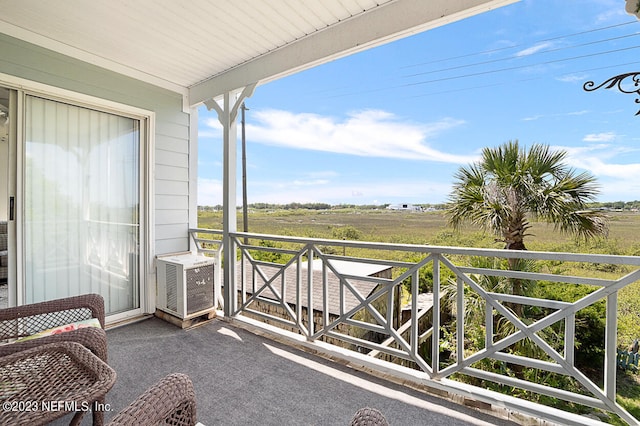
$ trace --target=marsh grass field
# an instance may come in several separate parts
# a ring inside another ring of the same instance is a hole
[[[248,231],[257,233],[318,238],[336,238],[341,228],[351,227],[358,231],[359,240],[365,241],[437,245],[453,245],[494,248],[502,248],[502,244],[494,241],[492,235],[486,235],[475,227],[468,226],[454,232],[448,224],[443,211],[415,212],[350,208],[337,208],[329,210],[250,210],[248,215],[249,223]],[[564,248],[572,252],[640,255],[640,212],[609,212],[610,228],[608,238],[581,243],[570,236],[559,234],[550,223],[532,222],[531,236],[527,236],[526,243],[528,250],[555,251]],[[222,211],[199,211],[199,226],[205,228],[222,229]],[[242,215],[238,211],[238,230],[242,229]]]
[[[250,210],[248,216],[248,231],[254,233],[329,239],[346,239],[375,242],[464,247],[503,248],[504,244],[496,241],[493,236],[469,225],[456,231],[451,228],[443,211],[415,212],[395,211],[383,209],[334,208],[327,210]],[[607,238],[579,241],[554,229],[553,225],[541,222],[533,222],[526,244],[529,250],[558,252],[589,253],[640,256],[640,213],[628,211],[618,212],[613,211],[609,214],[609,232]],[[628,346],[635,339],[640,339],[640,281],[620,290],[619,298],[618,339],[621,347]],[[199,211],[199,228],[222,229],[222,211]],[[371,253],[349,250],[346,255],[371,257]],[[606,274],[597,270],[591,272],[593,276],[606,278]],[[238,211],[238,229],[242,229],[242,216]],[[581,269],[580,274],[584,275],[585,271]]]
[[[466,247],[503,248],[504,244],[476,227],[468,226],[456,231],[451,228],[443,211],[411,212],[380,209],[362,209],[357,208],[335,208],[324,210],[280,210],[276,209],[250,210],[248,216],[248,231],[254,233],[327,239],[352,240],[407,244]],[[554,229],[553,225],[533,221],[530,235],[524,240],[528,250],[557,252],[590,253],[640,256],[640,213],[628,211],[613,211],[609,214],[609,232],[607,237],[588,241],[579,241]],[[618,302],[618,347],[627,348],[636,339],[640,339],[640,282],[636,282],[619,291]],[[627,372],[618,372],[618,401],[637,418],[640,418],[640,374]],[[199,211],[199,228],[222,229],[222,211]],[[357,252],[350,248],[346,254],[351,256],[372,257],[370,252]],[[586,272],[596,277],[607,277],[606,272],[596,269]],[[238,210],[238,229],[242,231],[242,213]],[[581,270],[578,275],[585,276],[585,271]],[[625,424],[614,420],[613,424]]]

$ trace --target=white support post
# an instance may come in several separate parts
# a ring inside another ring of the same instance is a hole
[[[236,248],[231,234],[237,232],[237,123],[236,119],[238,110],[243,101],[253,94],[256,84],[245,87],[241,92],[228,92],[223,95],[222,107],[213,99],[203,102],[209,110],[213,109],[217,112],[219,120],[223,127],[223,241],[224,263],[223,275],[224,285],[224,315],[230,317],[237,311],[236,254]]]

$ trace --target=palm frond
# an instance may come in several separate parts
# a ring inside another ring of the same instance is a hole
[[[607,216],[601,212],[592,210],[583,210],[581,211],[574,211],[567,214],[562,221],[555,222],[556,227],[559,231],[570,234],[575,235],[579,238],[584,240],[595,237],[602,236],[607,236],[608,232],[608,223]]]
[[[484,148],[480,161],[459,169],[455,176],[455,180],[450,198],[450,207],[447,212],[450,224],[457,228],[465,221],[492,232],[507,241],[513,235],[522,242],[529,228],[527,217],[537,217],[555,224],[557,229],[586,238],[606,234],[606,216],[587,210],[587,203],[596,199],[599,192],[595,177],[586,172],[578,173],[565,164],[566,151],[554,151],[548,145],[534,144],[528,150],[515,139],[493,148]],[[524,248],[523,242],[519,247]]]

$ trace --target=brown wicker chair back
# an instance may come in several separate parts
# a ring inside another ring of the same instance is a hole
[[[388,422],[382,413],[378,409],[367,407],[365,407],[358,410],[351,421],[350,426],[388,426]]]
[[[138,425],[142,426],[164,424],[180,426],[194,426],[196,422],[196,402],[194,389],[191,379],[185,374],[174,373],[167,376],[148,389],[127,407],[113,418],[109,425],[111,426]]]

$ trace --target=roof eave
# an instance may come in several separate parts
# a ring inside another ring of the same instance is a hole
[[[309,35],[294,42],[212,77],[189,88],[189,101],[192,106],[198,105],[205,101],[242,88],[253,83],[264,83],[361,51],[500,7],[514,3],[521,0],[439,0],[429,2],[429,7],[425,7],[424,0],[397,0]]]

